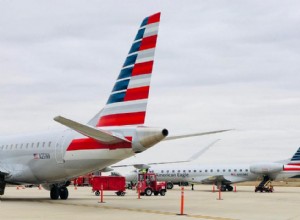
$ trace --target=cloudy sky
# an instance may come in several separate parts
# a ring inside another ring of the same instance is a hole
[[[80,122],[86,122],[104,106],[138,28],[143,18],[157,12],[162,12],[159,34],[146,121],[147,125],[165,127],[173,134],[232,128],[237,130],[223,134],[162,143],[147,152],[125,161],[126,163],[137,162],[153,162],[185,159],[217,138],[223,139],[198,160],[197,163],[230,163],[280,160],[290,157],[300,145],[300,1],[146,1],[77,1],[32,1],[0,0],[0,131],[1,135],[61,128],[63,127],[52,120],[55,115],[62,115]]]

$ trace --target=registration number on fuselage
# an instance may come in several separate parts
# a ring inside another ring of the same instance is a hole
[[[33,154],[34,159],[50,159],[50,154],[48,153],[37,153]]]

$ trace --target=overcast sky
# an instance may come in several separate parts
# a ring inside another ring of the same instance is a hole
[[[153,162],[185,159],[217,138],[223,139],[197,160],[198,163],[230,163],[280,160],[290,157],[300,145],[300,1],[294,1],[143,1],[76,1],[30,1],[0,0],[0,131],[2,135],[59,128],[63,127],[52,120],[54,116],[61,115],[80,122],[86,122],[104,106],[138,28],[143,18],[159,11],[162,13],[146,121],[146,125],[164,127],[174,134],[232,128],[237,130],[225,134],[206,136],[186,140],[165,142],[142,154],[124,162]]]

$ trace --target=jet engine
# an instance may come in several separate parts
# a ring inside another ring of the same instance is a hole
[[[135,153],[140,153],[156,144],[164,139],[168,134],[168,130],[166,129],[157,128],[145,127],[138,127],[136,131],[136,135],[133,140],[132,143],[133,143],[132,148]]]
[[[254,173],[255,174],[262,174],[266,175],[276,173],[282,171],[284,167],[283,166],[282,164],[278,163],[262,163],[258,164],[254,164],[250,166],[250,172]]]

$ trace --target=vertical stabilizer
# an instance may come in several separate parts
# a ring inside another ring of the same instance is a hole
[[[300,149],[299,147],[296,153],[295,153],[289,162],[288,165],[299,165],[300,167]]]
[[[107,126],[140,125],[144,124],[145,118],[150,85],[151,74],[152,72],[154,60],[154,55],[156,46],[158,30],[160,18],[160,12],[144,19],[138,31],[123,65],[106,105],[99,115],[100,117],[96,126],[102,127]]]

